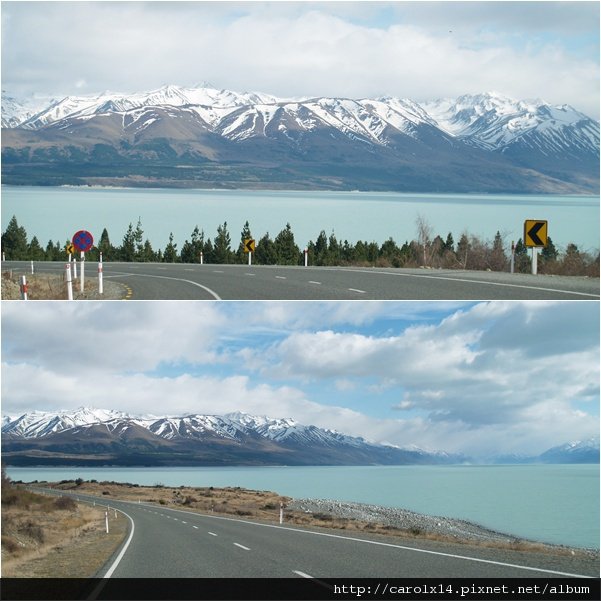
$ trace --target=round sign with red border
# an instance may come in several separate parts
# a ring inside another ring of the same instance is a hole
[[[79,250],[83,252],[87,252],[92,248],[93,244],[93,237],[91,233],[85,230],[80,230],[73,235],[72,241],[73,245]]]

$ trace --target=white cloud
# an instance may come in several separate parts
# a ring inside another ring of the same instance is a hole
[[[420,100],[494,90],[520,98],[541,97],[553,103],[568,103],[598,118],[599,63],[595,47],[585,54],[575,41],[575,32],[589,36],[594,47],[594,9],[583,3],[549,12],[549,3],[535,3],[525,11],[519,2],[468,2],[468,8],[456,3],[421,3],[381,4],[378,11],[367,3],[338,4],[302,3],[207,3],[185,2],[155,3],[46,3],[38,3],[34,12],[13,2],[3,5],[3,86],[10,89],[69,94],[74,82],[88,82],[81,90],[93,93],[108,89],[126,92],[155,88],[166,83],[193,85],[204,80],[226,89],[263,91],[286,97],[312,95],[363,97],[387,94]],[[458,9],[472,17],[461,21],[455,17]]]
[[[594,436],[599,430],[599,302],[496,302],[469,304],[427,304],[420,313],[419,304],[393,303],[29,303],[3,303],[2,310],[3,339],[2,392],[3,411],[10,414],[36,409],[68,409],[84,405],[128,411],[137,414],[225,413],[239,410],[254,414],[285,417],[377,441],[467,453],[538,452],[566,441]],[[368,309],[361,320],[355,314]]]

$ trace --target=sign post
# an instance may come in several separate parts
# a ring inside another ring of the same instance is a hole
[[[103,265],[102,252],[99,253],[98,274],[98,291],[101,296],[103,293]]]
[[[83,294],[84,289],[85,265],[85,253],[91,249],[93,245],[93,237],[91,233],[85,230],[80,230],[75,233],[72,239],[72,245],[80,251],[81,269],[80,290]]]
[[[252,254],[255,250],[255,240],[253,239],[245,239],[244,242],[244,246],[243,248],[244,252],[248,254],[248,266],[251,266],[252,262]]]
[[[537,275],[537,266],[538,248],[546,247],[548,242],[548,223],[544,220],[526,220],[524,223],[524,243],[526,247],[532,248],[532,259],[531,263],[532,267],[531,272],[533,275]]]

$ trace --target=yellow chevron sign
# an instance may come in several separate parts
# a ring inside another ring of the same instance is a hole
[[[547,246],[548,232],[548,228],[547,221],[535,220],[526,220],[524,224],[524,243],[526,247],[543,247]]]

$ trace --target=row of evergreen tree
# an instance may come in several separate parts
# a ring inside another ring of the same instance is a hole
[[[308,243],[309,264],[319,266],[357,265],[362,266],[451,268],[508,271],[512,252],[498,231],[491,242],[483,241],[475,236],[463,233],[456,244],[451,232],[444,239],[439,235],[433,236],[430,226],[421,218],[417,222],[418,239],[406,242],[400,246],[391,238],[382,243],[361,241],[351,244],[347,240],[339,241],[333,232],[329,236],[322,230],[314,241]],[[97,261],[101,251],[104,261],[190,263],[210,263],[223,264],[246,263],[247,255],[244,251],[245,240],[254,239],[248,221],[244,224],[238,245],[234,248],[227,223],[218,226],[215,238],[208,237],[197,225],[179,250],[171,232],[166,248],[155,250],[146,237],[139,219],[135,227],[131,222],[119,246],[113,245],[105,227],[97,244],[88,254],[86,259]],[[64,243],[49,241],[44,249],[35,235],[29,242],[27,233],[14,215],[2,235],[2,250],[7,260],[65,260],[68,240]],[[560,254],[550,238],[538,257],[538,273],[564,273],[574,275],[599,275],[599,256],[593,257],[580,251],[575,244],[569,244],[564,253]],[[255,242],[253,264],[270,265],[303,265],[305,252],[296,244],[293,232],[289,222],[273,240],[268,233]],[[531,271],[530,254],[520,238],[513,249],[515,272],[527,272]]]

